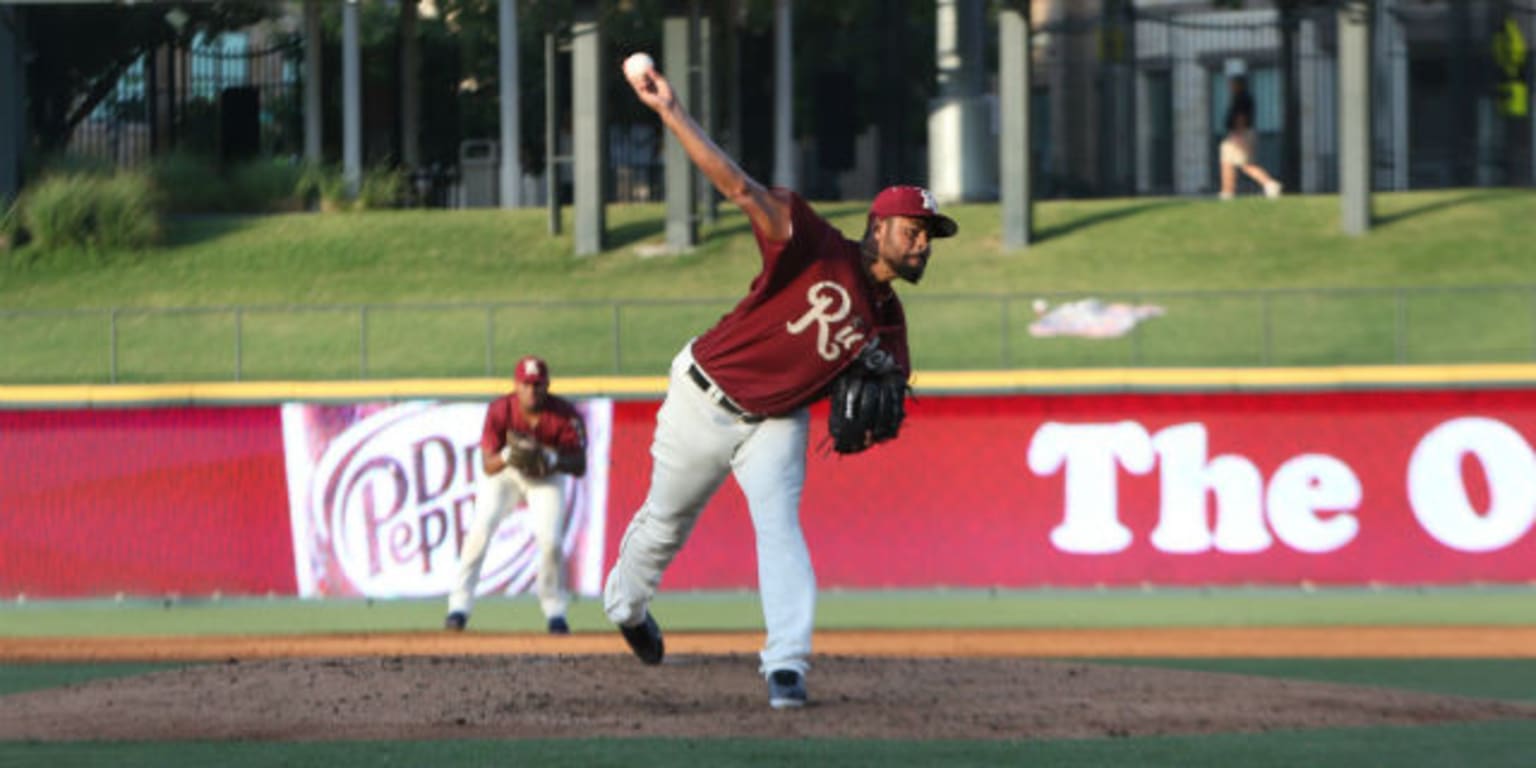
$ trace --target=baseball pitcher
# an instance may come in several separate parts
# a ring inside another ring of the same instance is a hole
[[[759,666],[768,683],[770,705],[778,710],[805,704],[816,594],[815,575],[798,518],[809,434],[807,404],[834,391],[842,394],[829,423],[837,451],[851,453],[896,436],[910,370],[904,312],[891,284],[898,278],[917,283],[929,260],[931,239],[955,235],[957,228],[926,190],[909,186],[887,188],[874,199],[862,242],[848,240],[791,190],[761,186],[711,141],[676,99],[665,76],[649,67],[626,67],[626,78],[641,101],[652,108],[711,182],[748,216],[759,245],[763,266],[745,298],[714,326],[688,343],[672,362],[669,385],[654,434],[652,475],[647,497],[630,521],[605,587],[605,612],[643,663],[659,664],[664,656],[663,636],[649,608],[663,573],[683,545],[704,506],[731,472],[746,495],[754,529],[759,587],[767,632]]]

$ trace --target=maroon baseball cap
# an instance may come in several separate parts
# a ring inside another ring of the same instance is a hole
[[[542,359],[529,355],[519,360],[516,366],[514,378],[517,383],[547,383],[549,379],[548,366]]]
[[[927,219],[929,223],[930,236],[936,238],[947,238],[956,234],[959,228],[954,220],[938,212],[938,204],[931,192],[921,187],[905,185],[887,187],[877,195],[870,208],[870,216],[875,217],[902,216]]]

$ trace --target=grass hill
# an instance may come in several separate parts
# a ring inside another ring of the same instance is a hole
[[[703,329],[740,296],[757,269],[757,253],[744,217],[727,206],[689,254],[647,256],[664,237],[661,205],[614,205],[607,208],[610,248],[598,256],[575,258],[569,235],[549,236],[544,210],[399,211],[180,219],[170,222],[164,247],[128,254],[34,253],[25,248],[0,257],[0,381],[72,381],[441,375],[480,375],[510,364],[523,349],[542,349],[564,372],[655,374],[682,339]],[[1232,201],[1161,198],[1043,202],[1036,207],[1037,242],[1024,251],[1003,251],[996,204],[956,205],[946,210],[962,224],[960,236],[940,243],[923,285],[903,287],[919,366],[953,368],[1102,365],[1253,365],[1536,360],[1536,191],[1494,189],[1381,194],[1376,197],[1376,230],[1362,238],[1341,235],[1337,197],[1310,196]],[[1158,303],[1167,313],[1120,340],[1034,339],[1027,334],[1032,301],[1086,298]],[[817,207],[850,237],[862,232],[866,202],[832,202]]]

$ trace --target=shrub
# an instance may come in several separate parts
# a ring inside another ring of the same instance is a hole
[[[344,178],[339,170],[333,167],[317,165],[307,165],[302,168],[296,187],[297,195],[301,205],[306,209],[317,209],[323,211],[335,211],[344,210],[350,207],[350,201],[346,194]]]
[[[94,188],[98,183],[95,177],[79,174],[61,174],[47,177],[26,191],[21,206],[22,224],[39,247],[46,249],[81,243],[93,225],[90,208]]]
[[[99,181],[96,208],[98,246],[107,249],[136,249],[148,247],[159,242],[161,234],[161,220],[158,212],[157,193],[150,179],[141,172],[121,171]]]
[[[296,210],[305,206],[309,170],[285,160],[261,159],[246,162],[221,173],[217,161],[201,155],[178,152],[159,158],[152,167],[153,177],[170,213],[209,213],[226,212],[259,213]]]
[[[304,169],[288,161],[267,159],[248,162],[234,168],[228,179],[229,197],[232,209],[244,212],[265,212],[298,210],[304,206],[301,185]]]
[[[398,207],[405,199],[409,181],[404,171],[396,168],[377,167],[368,170],[362,178],[356,205],[357,209],[366,210]]]
[[[0,253],[12,250],[20,245],[22,230],[19,219],[19,208],[17,203],[13,202],[5,207],[4,211],[0,213]]]
[[[173,152],[155,160],[149,171],[155,187],[160,193],[168,213],[199,213],[222,212],[230,209],[230,196],[228,187],[217,171],[215,164],[209,159],[183,152]]]
[[[145,174],[125,170],[109,177],[69,174],[48,176],[26,191],[20,203],[20,222],[37,246],[45,250],[78,247],[94,252],[141,248],[154,244],[159,239],[160,229],[153,186]]]

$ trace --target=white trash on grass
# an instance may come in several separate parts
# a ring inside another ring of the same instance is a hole
[[[1071,336],[1089,338],[1111,338],[1123,336],[1145,319],[1164,315],[1164,307],[1149,304],[1137,305],[1121,302],[1106,303],[1092,297],[1076,301],[1062,303],[1052,307],[1043,299],[1036,299],[1032,304],[1037,318],[1029,327],[1030,335],[1037,337]]]

